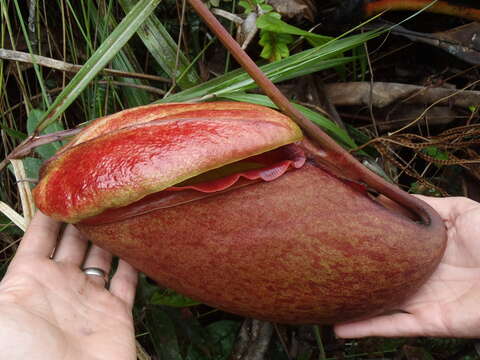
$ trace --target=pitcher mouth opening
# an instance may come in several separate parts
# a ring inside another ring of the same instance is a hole
[[[196,176],[163,190],[147,196],[131,204],[122,207],[109,209],[95,216],[82,220],[81,224],[96,225],[119,221],[160,209],[176,206],[256,183],[273,181],[288,172],[300,169],[305,164],[306,156],[301,147],[295,144],[288,144],[267,152],[249,157],[239,161],[217,168]]]

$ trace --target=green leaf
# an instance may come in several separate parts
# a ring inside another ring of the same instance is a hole
[[[196,346],[192,344],[189,349],[185,360],[202,360],[206,359],[215,360],[226,360],[230,358],[240,325],[239,321],[221,320],[208,325],[203,331],[207,340],[205,344],[201,344],[201,346]]]
[[[272,14],[264,14],[258,18],[256,24],[258,28],[264,30],[280,34],[286,34],[302,36],[306,38],[313,46],[319,46],[324,44],[333,39],[330,37],[317,34],[306,31],[291,25],[283,21],[279,18],[271,15]]]
[[[208,343],[208,335],[204,328],[200,323],[197,317],[192,314],[189,316],[187,311],[182,310],[178,308],[164,308],[165,311],[174,323],[178,338],[184,339],[188,339],[189,344],[189,348],[186,353],[190,353],[194,349],[198,349],[203,356],[205,356],[205,351],[207,347],[210,347]],[[185,359],[189,359],[188,354]],[[200,359],[204,359],[204,357],[200,357]]]
[[[215,344],[215,353],[218,355],[213,358],[216,360],[227,360],[232,351],[235,341],[240,325],[240,323],[236,321],[226,320],[222,320],[211,324],[207,326],[207,331],[212,343]]]
[[[409,192],[414,194],[418,194],[435,197],[442,197],[442,194],[436,189],[423,182],[417,181],[410,183],[410,187]]]
[[[35,150],[40,156],[44,160],[48,159],[53,156],[62,145],[61,141],[57,141],[51,143],[39,146]],[[33,109],[30,113],[27,120],[27,130],[29,135],[32,135],[46,112],[38,109]],[[45,134],[54,132],[64,130],[63,126],[58,122],[56,122],[44,129],[41,133]],[[37,177],[38,173],[34,176]]]
[[[273,7],[267,4],[261,4],[263,5],[259,5],[260,9],[265,13],[270,12],[273,10]]]
[[[251,13],[252,9],[253,10],[251,5],[249,1],[244,0],[240,0],[242,1],[239,1],[238,5],[244,9],[244,13],[247,14]]]
[[[153,14],[144,21],[144,24],[136,31],[153,57],[161,67],[170,77],[175,78],[180,88],[185,89],[194,86],[200,82],[200,77],[196,72],[194,67],[191,67],[188,59],[178,48],[176,43],[156,16]],[[125,11],[131,10],[136,2],[132,0],[120,0],[120,4]],[[177,62],[177,52],[178,54],[178,65]],[[186,72],[182,77],[179,76]]]
[[[150,303],[156,305],[164,305],[174,307],[187,307],[194,306],[200,304],[200,303],[187,297],[180,294],[170,289],[159,289],[155,292],[154,292],[150,300]]]
[[[25,169],[26,177],[32,179],[38,179],[39,177],[39,172],[43,161],[39,159],[30,157],[25,157],[27,158],[22,159],[23,163]]]
[[[44,162],[40,159],[31,157],[26,157],[21,160],[25,169],[26,178],[36,180],[40,177],[39,176],[40,169],[43,163]],[[8,170],[13,174],[14,174],[14,172],[12,164],[11,163],[7,165]],[[32,188],[34,187],[34,183],[30,182],[29,183],[30,187]]]
[[[56,121],[66,109],[80,94],[90,82],[120,50],[124,45],[138,29],[148,16],[150,15],[161,0],[139,0],[129,13],[123,19],[110,35],[100,46],[58,96],[54,102],[49,108],[40,122],[38,129],[40,131],[44,129],[52,123]]]
[[[10,136],[17,139],[18,140],[22,141],[26,139],[28,137],[23,132],[10,128],[7,126],[1,123],[0,122],[0,127]]]
[[[272,62],[280,60],[289,56],[289,50],[288,45],[294,41],[292,36],[288,34],[281,34],[269,31],[262,30],[260,34],[260,38],[259,43],[263,48],[263,49],[260,55],[263,58],[267,59]]]
[[[153,307],[149,307],[146,313],[146,325],[148,330],[157,355],[161,360],[183,360],[181,355],[174,324],[172,320],[165,311],[164,311],[159,307],[155,306]]]
[[[263,72],[275,83],[287,80],[344,64],[349,63],[357,58],[351,57],[342,57],[344,52],[351,49],[368,40],[377,36],[380,32],[368,32],[335,40],[316,48],[309,49],[290,56],[286,58],[260,67]],[[156,103],[169,102],[175,102],[196,101],[210,99],[229,93],[253,89],[258,86],[249,75],[242,69],[238,69],[199,85],[164,98]]]
[[[448,152],[441,151],[438,147],[432,146],[428,146],[430,147],[426,147],[421,151],[423,152],[429,156],[439,160],[447,160],[449,159],[449,155]]]

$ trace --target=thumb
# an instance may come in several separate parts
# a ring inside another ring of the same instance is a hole
[[[426,335],[425,330],[416,317],[407,313],[395,313],[397,314],[379,316],[365,320],[341,323],[334,326],[334,330],[337,337],[342,338],[358,338],[375,336],[384,337],[403,337],[424,336]]]
[[[422,196],[423,195],[414,195],[416,197],[430,205],[433,209],[439,213],[443,220],[452,220],[463,213],[478,207],[480,204],[468,198],[464,197],[447,197],[443,198]]]

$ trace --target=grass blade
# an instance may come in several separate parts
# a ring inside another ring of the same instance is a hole
[[[98,29],[97,33],[101,41],[103,42],[111,32],[111,31],[118,26],[117,22],[111,11],[97,9],[93,0],[90,0],[90,5],[88,8],[92,15],[93,20],[97,25]],[[120,71],[134,73],[140,73],[143,71],[135,56],[133,49],[132,50],[127,43],[117,54],[112,60],[112,68]],[[122,87],[118,90],[123,94],[122,99],[124,99],[128,107],[133,107],[145,105],[151,102],[150,95],[144,91],[127,87]],[[141,85],[147,85],[147,83],[138,79],[120,78],[119,81],[126,83]]]
[[[263,72],[275,83],[329,68],[342,65],[352,61],[357,58],[353,57],[344,57],[343,53],[362,44],[366,41],[377,36],[380,32],[369,32],[361,34],[355,35],[330,42],[322,46],[300,52],[283,59],[260,67]],[[242,69],[238,69],[194,87],[169,96],[158,102],[168,102],[200,100],[204,100],[220,96],[224,94],[256,88],[257,86],[253,79]]]
[[[43,100],[46,106],[50,106],[50,101],[48,96],[44,78],[40,69],[40,68],[36,62],[34,62],[33,65],[37,79],[41,89]],[[31,42],[30,43],[30,38],[27,32],[25,23],[17,0],[15,0],[14,3],[18,18],[22,29],[23,35],[30,53],[33,56],[35,56],[34,53]],[[3,1],[1,6],[4,6]]]
[[[89,83],[106,65],[111,60],[138,29],[146,18],[150,15],[161,0],[140,0],[125,17],[105,41],[100,46],[84,65],[81,69],[58,96],[55,101],[49,108],[44,117],[40,122],[37,131],[41,131],[58,119],[65,110],[80,94]]]
[[[2,213],[10,220],[22,230],[25,231],[26,229],[26,224],[25,219],[12,208],[7,204],[1,201],[0,202],[0,213]]]
[[[167,74],[171,77],[177,79],[177,83],[182,89],[186,89],[192,87],[200,82],[200,78],[193,67],[189,67],[189,62],[185,55],[180,51],[176,43],[156,16],[151,14],[137,32],[144,44],[148,49],[153,57]],[[126,12],[132,8],[135,2],[132,0],[120,0],[119,3]],[[179,52],[178,61],[178,65],[176,60],[177,56],[177,52]],[[180,75],[186,71],[186,74],[180,78]]]
[[[319,46],[324,44],[333,39],[331,37],[327,36],[320,35],[312,32],[306,31],[291,25],[285,22],[280,19],[273,16],[268,16],[268,14],[264,14],[258,18],[256,24],[258,28],[264,30],[273,32],[279,34],[286,34],[302,36],[306,38],[313,46]]]

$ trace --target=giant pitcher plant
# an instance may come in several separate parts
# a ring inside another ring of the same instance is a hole
[[[73,223],[95,243],[118,255],[163,285],[213,306],[242,315],[286,323],[330,323],[362,317],[392,309],[421,285],[435,269],[444,251],[446,235],[442,220],[429,206],[373,174],[299,113],[260,71],[199,0],[190,0],[191,4],[260,86],[280,108],[283,113],[252,104],[229,102],[217,102],[194,104],[160,104],[126,110],[94,121],[43,166],[40,183],[34,190],[35,202],[43,212],[59,220]]]

